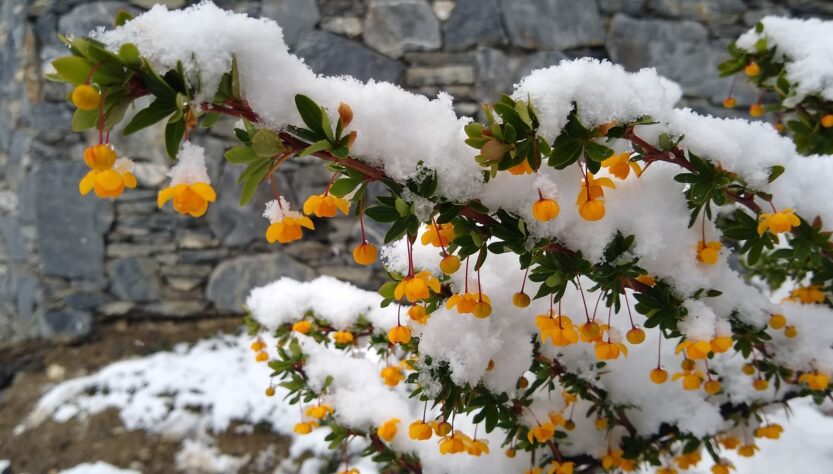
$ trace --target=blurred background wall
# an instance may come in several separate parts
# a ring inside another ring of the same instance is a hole
[[[100,25],[110,25],[121,8],[137,14],[157,2],[176,9],[196,2],[181,0],[131,0],[90,2],[81,0],[3,0],[0,9],[0,342],[39,337],[75,340],[95,330],[96,323],[113,318],[195,318],[238,313],[249,289],[285,275],[300,279],[329,274],[367,288],[376,288],[382,269],[354,266],[349,252],[360,236],[354,218],[318,220],[312,237],[286,246],[268,246],[263,237],[267,221],[259,215],[269,194],[265,188],[249,207],[239,208],[236,181],[240,168],[223,164],[222,152],[234,144],[231,120],[193,138],[208,150],[212,181],[220,196],[203,219],[191,219],[156,207],[156,191],[167,181],[166,172],[170,164],[163,151],[163,138],[159,128],[112,140],[119,151],[137,161],[138,187],[112,202],[78,195],[77,184],[86,169],[80,157],[91,138],[70,131],[71,106],[66,102],[67,86],[42,79],[50,61],[65,53],[55,34],[83,35]],[[734,112],[718,107],[729,88],[729,80],[717,78],[716,65],[723,59],[726,44],[767,14],[833,17],[833,3],[828,0],[266,0],[214,0],[225,8],[274,19],[283,25],[286,42],[317,72],[389,81],[433,98],[442,89],[453,95],[460,115],[477,115],[480,101],[496,99],[526,72],[572,57],[610,58],[632,70],[651,65],[684,87],[686,104],[704,113],[739,115],[755,98],[753,91],[739,83],[734,90],[740,107]],[[329,176],[318,163],[294,160],[282,169],[280,186],[295,204],[324,188]],[[370,237],[378,242],[379,228]]]

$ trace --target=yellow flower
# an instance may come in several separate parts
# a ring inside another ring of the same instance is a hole
[[[565,315],[560,315],[552,318],[552,314],[541,314],[536,317],[536,324],[541,334],[541,340],[543,344],[548,339],[556,346],[566,346],[578,342],[579,336],[570,318]]]
[[[422,421],[416,420],[409,425],[409,437],[414,440],[427,440],[431,438],[433,433],[430,425]]]
[[[443,421],[439,421],[433,420],[429,424],[432,428],[434,432],[437,436],[445,436],[450,433],[452,428],[450,423]]]
[[[712,350],[712,346],[710,342],[701,340],[701,341],[686,340],[679,343],[675,350],[675,354],[679,354],[680,352],[685,351],[686,357],[692,360],[698,360],[705,359]]]
[[[86,195],[93,189],[97,197],[102,198],[114,198],[119,196],[124,192],[125,188],[134,188],[138,185],[135,176],[129,171],[120,172],[115,169],[108,169],[101,171],[93,169],[86,174],[79,183],[79,194]]]
[[[619,154],[615,154],[601,163],[602,166],[608,169],[611,174],[621,180],[626,180],[632,169],[638,178],[641,174],[641,169],[638,163],[630,161],[631,152],[624,152]]]
[[[267,397],[271,397],[275,395],[275,388],[273,387],[269,387],[265,390],[265,394]]]
[[[602,219],[605,214],[603,187],[615,189],[615,184],[608,178],[595,178],[592,173],[587,173],[587,177],[583,182],[578,194],[576,202],[579,207],[579,213],[584,220],[595,221]]]
[[[333,338],[336,344],[342,345],[351,344],[354,340],[354,336],[351,332],[347,331],[338,331],[333,333]]]
[[[712,379],[707,381],[704,385],[704,389],[708,395],[713,395],[719,393],[721,389],[721,385],[719,381]]]
[[[727,464],[719,463],[721,464],[715,464],[711,469],[712,474],[730,474],[730,469],[734,468],[731,465]]]
[[[163,189],[158,193],[157,203],[159,208],[163,207],[167,201],[172,200],[174,209],[181,214],[196,217],[202,216],[207,210],[209,203],[216,201],[216,193],[210,184],[202,182],[187,184],[181,183]],[[269,237],[269,230],[267,230],[267,240]]]
[[[292,326],[292,330],[301,334],[308,334],[312,327],[312,322],[307,320],[296,321]]]
[[[473,313],[478,302],[482,301],[490,304],[490,299],[485,293],[468,292],[470,293],[453,294],[446,302],[446,308],[450,309],[455,306],[459,314],[466,314]]]
[[[749,108],[749,114],[753,117],[760,117],[764,114],[764,110],[762,105],[758,103],[754,103],[756,104],[752,104]]]
[[[732,347],[733,343],[731,336],[719,336],[712,339],[710,343],[711,351],[715,353],[723,353],[727,351]]]
[[[442,272],[446,275],[450,275],[456,272],[460,267],[461,262],[458,256],[449,254],[443,257],[439,265]]]
[[[797,302],[804,304],[812,304],[823,303],[826,298],[821,285],[816,284],[797,288],[791,291],[790,295],[785,301]]]
[[[258,351],[256,355],[255,360],[258,362],[263,362],[269,359],[268,354],[268,353],[264,351]]]
[[[462,452],[466,449],[463,441],[460,436],[456,433],[450,436],[443,437],[439,444],[439,450],[441,454],[454,454]]]
[[[404,378],[403,372],[401,368],[396,366],[386,366],[381,370],[380,375],[385,385],[393,387],[399,384]]]
[[[601,340],[603,334],[603,330],[599,324],[594,322],[586,322],[579,327],[579,333],[583,342],[596,342]]]
[[[799,378],[799,382],[807,384],[808,387],[813,390],[826,390],[830,383],[830,379],[829,375],[816,371],[802,374]]]
[[[784,332],[786,337],[790,338],[794,338],[797,334],[797,330],[794,326],[790,325],[786,326],[786,327]]]
[[[654,286],[656,282],[656,278],[652,276],[647,274],[642,274],[636,278],[636,280],[646,285],[650,286]]]
[[[555,433],[555,426],[550,422],[546,422],[529,429],[527,437],[529,443],[535,443],[536,441],[539,443],[545,443],[553,437]]]
[[[490,451],[487,440],[473,440],[466,445],[466,452],[470,455],[475,456],[479,456],[482,454],[489,454]]]
[[[345,215],[349,213],[349,203],[346,199],[337,197],[327,193],[320,195],[312,195],[304,202],[303,209],[304,214],[310,215],[314,215],[318,217],[334,217],[339,209]]]
[[[734,436],[726,436],[720,440],[720,444],[721,443],[725,449],[731,450],[735,449],[740,445],[741,441],[738,437]]]
[[[378,427],[377,431],[377,435],[382,439],[388,442],[392,441],[396,435],[398,430],[397,426],[401,421],[397,418],[393,418],[386,421]]]
[[[558,203],[554,200],[541,197],[533,203],[532,210],[533,218],[539,221],[544,222],[551,220],[557,217],[560,211]]]
[[[314,231],[314,226],[311,220],[307,217],[299,215],[293,216],[288,215],[279,221],[271,223],[266,232],[266,238],[269,243],[279,242],[283,244],[298,240],[302,238],[302,233],[301,226]]]
[[[553,461],[550,465],[547,472],[549,474],[573,474],[574,468],[574,462],[563,462]]]
[[[760,68],[757,63],[753,62],[751,62],[744,67],[744,74],[750,77],[758,76],[761,72]]]
[[[701,454],[697,451],[692,451],[694,452],[679,455],[674,459],[680,469],[686,470],[692,467],[697,465],[702,459]]]
[[[420,324],[426,324],[427,321],[430,315],[428,314],[425,306],[421,305],[414,305],[409,308],[407,313],[410,318],[416,322]]]
[[[524,160],[518,164],[511,167],[507,168],[507,171],[514,175],[532,174],[534,172],[529,163],[528,160]]]
[[[551,423],[555,426],[563,426],[566,421],[562,413],[560,412],[554,411],[547,414],[549,418]]]
[[[636,345],[641,344],[645,339],[645,332],[640,328],[634,327],[626,333],[626,338],[629,343]]]
[[[668,373],[663,368],[658,367],[651,370],[650,374],[650,378],[652,382],[658,385],[666,382],[668,378]]]
[[[702,372],[698,371],[682,371],[684,372],[675,373],[672,378],[672,380],[682,379],[682,385],[685,390],[694,390],[699,389],[703,382],[706,378]]]
[[[768,230],[773,234],[777,234],[790,231],[792,228],[800,225],[800,219],[794,213],[792,209],[786,208],[779,212],[771,213],[773,214],[765,213],[760,214],[757,230],[760,236]]]
[[[745,457],[750,457],[754,456],[755,452],[760,449],[754,444],[745,444],[747,445],[740,446],[737,451],[738,455]]]
[[[358,468],[354,467],[348,469],[347,470],[341,471],[337,474],[360,474],[360,470]]]
[[[390,343],[395,344],[407,344],[411,339],[411,332],[409,328],[401,325],[398,325],[391,328],[388,333],[388,338]]]
[[[476,317],[482,319],[487,317],[491,314],[492,310],[490,303],[487,298],[485,294],[481,293],[479,298],[475,304],[472,310],[472,314]]]
[[[318,405],[307,407],[306,416],[316,419],[323,419],[328,415],[334,413],[334,409],[330,405],[326,404],[322,404]]]
[[[782,314],[772,314],[769,319],[768,325],[773,329],[781,329],[785,326],[787,321],[785,316]]]
[[[97,89],[87,84],[83,84],[75,87],[71,94],[71,102],[80,110],[85,111],[94,110],[99,107],[101,100],[101,95]]]
[[[361,265],[371,265],[377,260],[377,249],[375,245],[364,242],[364,243],[357,245],[353,250],[353,257],[355,262]]]
[[[771,424],[758,427],[755,431],[755,437],[759,437],[771,439],[779,439],[780,435],[783,431],[783,427],[776,423]]]
[[[303,435],[309,434],[315,427],[319,426],[317,421],[310,421],[306,422],[302,422],[295,424],[293,430],[296,434]]]
[[[833,114],[826,114],[822,116],[820,120],[820,124],[825,128],[829,128],[833,127]]]
[[[602,459],[602,466],[606,471],[610,471],[611,469],[620,465],[622,458],[623,451],[619,450],[615,450],[609,449],[608,451]]]
[[[767,380],[766,380],[762,378],[756,378],[753,382],[753,387],[758,391],[763,391],[767,389],[769,385]]]
[[[513,298],[512,299],[513,305],[520,308],[524,308],[528,307],[531,301],[529,296],[523,292],[518,292],[513,294]]]
[[[702,263],[709,265],[713,265],[717,262],[722,246],[721,242],[715,241],[705,242],[701,240],[698,241],[697,254],[697,259]]]
[[[614,360],[619,357],[620,353],[627,357],[628,353],[627,347],[623,344],[609,341],[597,341],[595,347],[595,353],[597,360]]]
[[[108,144],[99,144],[87,147],[84,152],[84,163],[90,168],[94,170],[101,171],[112,168],[116,161],[116,153],[112,146]]]
[[[398,301],[404,297],[410,302],[415,302],[426,299],[430,296],[429,289],[436,293],[440,293],[440,281],[427,271],[423,271],[414,275],[403,278],[395,288],[394,296]]]
[[[437,224],[430,223],[426,225],[425,230],[421,237],[421,243],[424,245],[431,245],[435,247],[440,247],[447,246],[456,236],[453,224],[449,223]]]
[[[254,352],[258,352],[261,351],[266,348],[266,343],[261,339],[259,338],[253,342],[252,343],[250,347]]]

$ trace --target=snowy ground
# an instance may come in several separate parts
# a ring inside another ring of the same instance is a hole
[[[57,385],[40,399],[33,411],[18,428],[18,432],[32,428],[49,418],[60,421],[94,414],[111,407],[119,410],[122,421],[127,429],[142,429],[182,439],[182,447],[177,459],[178,468],[186,472],[236,472],[248,459],[221,454],[213,444],[212,434],[226,429],[233,422],[243,422],[241,429],[252,429],[255,424],[267,422],[275,432],[290,435],[299,414],[297,408],[283,404],[280,391],[273,399],[262,395],[268,383],[269,369],[263,364],[254,363],[249,347],[250,338],[243,336],[216,336],[189,346],[183,344],[169,352],[160,352],[147,357],[116,362],[91,375],[68,380]],[[772,416],[770,421],[780,423],[786,428],[779,441],[758,440],[762,452],[750,459],[728,455],[739,473],[771,473],[800,472],[806,474],[828,474],[833,463],[833,417],[825,416],[807,400],[791,403],[792,417],[782,412]],[[298,459],[306,452],[325,455],[328,451],[324,442],[325,430],[319,430],[308,436],[295,438],[290,451],[290,458]],[[307,459],[300,466],[291,460],[270,460],[267,452],[261,454],[265,461],[275,463],[275,472],[318,472],[323,464],[314,457]],[[86,463],[62,472],[73,474],[132,474],[137,471],[124,470],[93,459]],[[376,472],[371,464],[358,463],[362,473]],[[709,466],[704,463],[697,472],[709,473]]]

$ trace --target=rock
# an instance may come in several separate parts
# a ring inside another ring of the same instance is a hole
[[[64,103],[59,104],[42,102],[33,105],[27,120],[32,128],[37,131],[38,137],[41,140],[48,143],[56,143],[66,138],[67,134],[67,130],[71,124],[72,114]]]
[[[160,286],[157,274],[158,266],[154,260],[145,258],[124,258],[109,262],[107,266],[110,285],[110,292],[122,300],[134,301],[138,302],[156,300],[160,295]]]
[[[322,30],[336,34],[344,35],[353,38],[359,36],[363,33],[364,27],[361,19],[354,17],[330,17],[321,21],[321,28]]]
[[[321,31],[313,31],[306,35],[297,48],[296,54],[304,59],[307,64],[317,73],[328,75],[349,75],[363,81],[372,79],[394,83],[399,83],[405,68],[398,62],[385,57],[374,52],[354,41]]]
[[[79,291],[68,295],[64,300],[69,307],[77,309],[89,311],[94,310],[106,302],[106,298],[102,293],[94,292]]]
[[[637,15],[642,12],[645,5],[645,0],[599,0],[599,6],[602,11],[606,13],[613,14],[621,12],[633,15]]]
[[[87,335],[92,328],[92,318],[90,313],[75,309],[66,308],[60,310],[47,312],[43,316],[43,321],[45,326],[44,331],[47,336],[70,339],[75,339]]]
[[[48,366],[46,372],[47,378],[53,381],[59,381],[64,379],[66,375],[66,367],[58,364],[53,363]]]
[[[443,22],[448,20],[456,6],[454,1],[450,0],[434,0],[431,6],[434,13],[437,18]]]
[[[374,276],[374,271],[373,267],[359,266],[352,262],[351,263],[340,265],[329,265],[318,268],[318,271],[323,275],[329,276],[352,283],[362,288],[369,289],[375,289],[372,284]]]
[[[430,85],[450,85],[471,84],[475,83],[474,70],[473,66],[463,66],[449,65],[451,66],[431,67],[415,67],[409,68],[406,72],[406,84],[410,87],[418,87]]]
[[[285,189],[289,188],[293,190],[299,206],[312,194],[321,194],[326,188],[327,184],[332,176],[321,163],[317,161],[305,162],[296,170],[290,174],[286,175],[289,181],[289,185],[282,184]]]
[[[19,262],[25,262],[28,257],[28,250],[26,245],[26,241],[24,237],[19,223],[15,219],[8,215],[0,216],[0,235],[4,243],[7,255],[11,260]]]
[[[224,171],[217,189],[218,199],[208,208],[207,219],[213,235],[224,245],[231,246],[241,246],[260,239],[264,239],[265,232],[269,222],[262,215],[265,203],[274,199],[268,183],[262,183],[251,202],[245,206],[241,206],[239,201],[240,189],[237,179],[244,170],[243,166],[225,166]],[[282,173],[275,173],[277,188],[281,190],[290,189]]]
[[[736,22],[746,10],[746,6],[742,0],[648,0],[648,7],[660,15],[669,17],[691,19],[709,23],[724,24],[730,24]]]
[[[578,2],[571,0],[500,0],[500,6],[503,13],[504,24],[510,40],[513,45],[530,49],[566,49],[582,46],[596,46],[604,43],[604,31],[596,0],[585,0]]]
[[[612,21],[606,47],[612,60],[623,65],[632,72],[644,67],[655,67],[659,73],[680,83],[688,95],[711,96],[713,84],[718,77],[716,70],[716,55],[709,42],[707,29],[701,24],[689,21],[645,20],[634,19],[625,15],[617,14]]]
[[[135,8],[128,6],[121,2],[113,1],[105,1],[82,4],[77,6],[60,18],[58,26],[61,33],[67,36],[86,36],[100,26],[108,27],[109,28],[113,26],[115,17],[119,11],[125,10],[135,15],[140,11]]]
[[[541,52],[525,55],[509,55],[497,49],[485,48],[478,48],[475,56],[477,76],[476,93],[481,100],[494,102],[504,93],[511,93],[512,86],[532,70],[557,64],[567,56],[557,51]]]
[[[302,37],[310,31],[318,24],[320,17],[317,0],[264,0],[261,10],[261,16],[276,20],[283,30],[284,40],[290,48],[294,48]]]
[[[98,309],[98,313],[99,313],[105,316],[123,316],[130,312],[134,307],[135,303],[127,301],[116,301],[103,304]]]
[[[474,46],[493,46],[506,44],[507,40],[501,21],[497,0],[458,0],[448,20],[443,26],[444,44],[445,48],[451,50],[464,50]]]
[[[169,300],[148,305],[143,307],[142,311],[150,314],[168,317],[180,317],[205,316],[207,304],[201,300]]]
[[[374,49],[392,58],[398,58],[406,51],[438,49],[441,45],[439,22],[428,3],[424,0],[371,0],[365,20],[364,42]]]
[[[112,201],[99,199],[91,195],[79,196],[77,185],[87,171],[86,165],[78,161],[69,163],[53,162],[44,163],[34,174],[35,220],[37,232],[37,247],[41,270],[45,275],[103,281],[104,240],[103,235],[111,225],[113,218]]]
[[[215,305],[218,310],[241,313],[243,304],[250,291],[254,288],[274,281],[281,277],[287,277],[302,281],[307,281],[315,277],[316,273],[313,269],[297,261],[284,253],[264,254],[245,256],[226,261],[216,267],[209,278],[206,293],[207,298]]]
[[[142,162],[136,162],[132,173],[135,175],[140,186],[152,188],[160,188],[168,179],[167,173],[170,168],[160,163]]]
[[[326,17],[333,16],[363,16],[366,12],[366,1],[344,0],[327,0],[319,2],[319,6],[322,16]]]
[[[172,9],[182,8],[186,4],[186,0],[131,0],[131,3],[136,6],[147,9],[149,9],[155,5],[160,4]]]

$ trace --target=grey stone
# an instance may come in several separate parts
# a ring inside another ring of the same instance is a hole
[[[711,95],[717,75],[716,71],[717,55],[710,45],[706,28],[700,24],[690,21],[638,20],[618,13],[612,21],[606,47],[613,61],[624,65],[627,70],[635,71],[644,67],[655,67],[659,73],[680,83],[688,95],[703,96]]]
[[[660,15],[671,17],[696,20],[709,23],[728,24],[736,22],[746,10],[746,6],[742,0],[648,0],[648,7]]]
[[[111,225],[113,218],[112,203],[108,200],[99,199],[92,195],[82,196],[78,193],[78,183],[88,170],[81,162],[64,163],[52,162],[45,164],[35,172],[35,218],[38,237],[37,244],[41,271],[46,275],[85,279],[97,281],[103,280],[103,269],[104,247],[103,234]]]
[[[43,315],[44,329],[47,335],[59,338],[75,339],[88,334],[92,328],[92,318],[89,312],[68,308],[48,312]]]
[[[126,10],[135,15],[138,11],[137,9],[116,1],[105,1],[82,4],[77,6],[60,18],[58,26],[61,33],[68,36],[87,36],[99,26],[112,27],[117,13],[122,10]]]
[[[287,277],[302,281],[307,281],[315,277],[315,270],[297,261],[284,253],[265,254],[245,256],[226,261],[217,266],[210,276],[207,287],[206,296],[219,310],[240,313],[246,298],[253,288],[267,284],[281,277]]]
[[[458,0],[455,5],[450,17],[443,27],[444,41],[445,48],[451,50],[463,50],[475,46],[493,46],[506,44],[507,39],[500,20],[500,13],[497,0]]]
[[[26,261],[28,257],[28,252],[26,242],[19,224],[15,219],[8,215],[0,216],[0,234],[5,245],[6,253],[11,260],[21,262]]]
[[[58,142],[66,137],[71,122],[72,114],[65,104],[59,104],[43,102],[32,105],[30,116],[28,118],[32,128],[38,132],[38,138],[48,143],[53,143]]]
[[[159,279],[157,275],[158,267],[154,260],[145,258],[126,258],[110,261],[107,265],[111,293],[123,300],[135,301],[139,302],[159,299],[160,289]]]
[[[612,14],[617,13],[625,13],[633,15],[638,15],[644,8],[646,0],[599,0],[599,7],[603,12]]]
[[[368,267],[356,265],[354,262],[338,265],[330,265],[319,267],[318,270],[321,274],[329,276],[352,283],[358,286],[367,289],[371,288],[374,275],[374,268],[376,265]]]
[[[143,311],[147,313],[168,317],[183,317],[206,316],[207,303],[201,300],[169,300],[161,302],[143,306]]]
[[[604,31],[596,0],[499,0],[503,14],[504,24],[510,40],[513,45],[530,49],[556,49],[560,50],[582,46],[597,46],[604,42]]]
[[[171,9],[181,8],[186,5],[186,0],[131,0],[132,4],[139,7],[148,9],[152,7],[157,4],[163,5]]]
[[[76,309],[89,311],[94,310],[108,301],[102,293],[81,291],[71,294],[64,299],[69,307]]]
[[[319,2],[319,7],[321,10],[322,16],[326,17],[333,16],[363,16],[366,12],[366,1],[346,0],[327,0]]]
[[[317,2],[316,0],[264,0],[261,11],[262,16],[276,20],[283,30],[284,39],[286,43],[290,48],[294,48],[305,34],[313,30],[320,19],[320,15]]]
[[[471,84],[475,83],[474,70],[473,66],[467,66],[449,65],[451,66],[431,67],[417,67],[409,68],[406,73],[406,85],[413,87],[417,87],[431,85],[450,85]]]
[[[447,21],[450,17],[456,5],[454,0],[433,0],[432,5],[432,9],[435,15],[439,20],[443,22]]]
[[[476,93],[479,98],[484,101],[495,101],[504,93],[511,93],[512,86],[524,76],[533,70],[554,65],[566,58],[565,54],[556,51],[542,52],[524,55],[509,55],[500,50],[489,48],[479,48],[476,53],[476,68],[477,72]]]
[[[316,73],[328,75],[349,75],[364,82],[370,79],[398,83],[403,75],[404,67],[398,62],[385,57],[374,52],[354,41],[321,31],[313,31],[304,37],[296,52]]]
[[[384,54],[393,58],[398,58],[406,51],[438,49],[441,45],[439,22],[428,3],[424,0],[371,0],[365,20],[365,27],[364,40],[369,46]]]
[[[227,164],[224,168],[223,175],[217,188],[218,199],[209,208],[207,219],[213,235],[225,245],[232,246],[243,246],[264,237],[268,222],[262,215],[265,203],[273,198],[270,188],[269,183],[262,183],[251,202],[245,206],[239,205],[240,185],[236,182],[245,167]],[[289,188],[282,173],[276,173],[275,177],[278,188],[282,190]]]
[[[364,30],[362,19],[354,17],[329,17],[331,18],[326,18],[321,21],[321,29],[332,33],[344,35],[353,38],[362,34]]]

